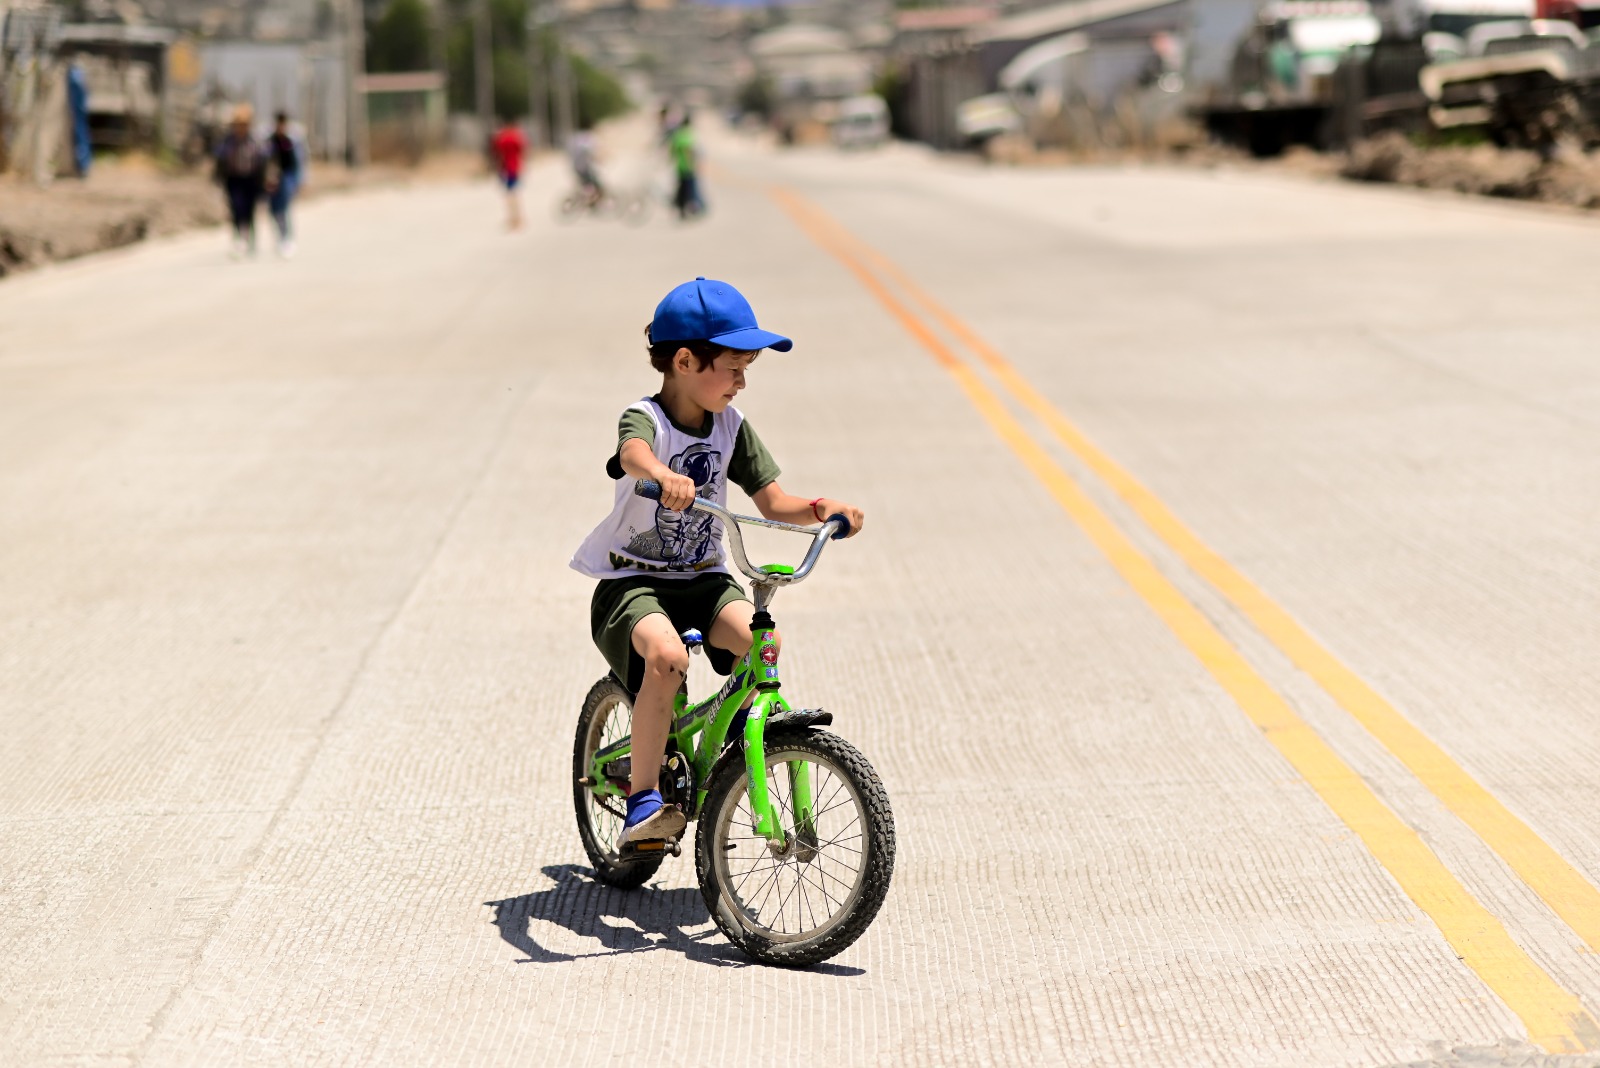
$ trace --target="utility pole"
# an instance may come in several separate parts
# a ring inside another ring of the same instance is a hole
[[[346,162],[353,167],[364,166],[368,161],[368,131],[366,94],[364,90],[365,66],[364,15],[362,0],[344,0],[342,7],[345,29],[346,103]]]
[[[474,14],[474,61],[476,110],[486,134],[493,131],[494,119],[493,59],[490,0],[476,0]]]
[[[564,35],[558,35],[555,62],[555,86],[557,101],[557,118],[559,146],[566,146],[575,126],[573,73]]]
[[[525,24],[526,52],[525,61],[528,67],[529,87],[529,123],[532,146],[536,149],[550,147],[550,129],[548,99],[548,67],[542,46],[542,31],[551,21],[543,5],[536,2],[530,8]]]

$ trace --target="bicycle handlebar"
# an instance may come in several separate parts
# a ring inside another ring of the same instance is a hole
[[[842,514],[831,515],[820,527],[803,526],[756,517],[736,515],[712,501],[696,497],[687,509],[708,513],[722,519],[728,535],[730,551],[736,565],[751,581],[776,586],[782,586],[799,582],[810,573],[828,540],[837,540],[848,536],[851,528],[848,519]],[[742,538],[741,523],[811,535],[815,539],[802,562],[792,573],[786,574],[765,571],[751,565],[746,554]],[[634,494],[660,502],[661,488],[659,482],[651,479],[636,480]]]

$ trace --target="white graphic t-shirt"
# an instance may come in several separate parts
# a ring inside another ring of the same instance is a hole
[[[677,512],[634,493],[635,479],[624,476],[615,482],[613,511],[581,543],[569,565],[590,578],[609,579],[645,575],[685,578],[700,574],[727,571],[722,544],[722,523],[718,518],[693,511]],[[726,506],[728,474],[744,417],[732,406],[713,416],[709,435],[697,437],[676,427],[653,398],[645,398],[628,409],[646,413],[654,423],[653,454],[673,471],[693,479],[699,497]]]

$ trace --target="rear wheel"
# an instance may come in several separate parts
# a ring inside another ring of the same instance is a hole
[[[578,216],[588,209],[588,203],[586,198],[579,190],[569,193],[558,202],[556,212],[557,220],[563,222],[574,222]]]
[[[769,791],[784,832],[785,845],[779,850],[754,831],[755,817],[749,802],[746,770],[743,759],[722,759],[710,782],[697,833],[696,867],[703,898],[716,924],[736,946],[759,961],[794,966],[816,964],[846,949],[866,930],[885,899],[893,871],[895,844],[892,813],[882,783],[864,756],[842,738],[820,729],[777,729],[766,738]],[[793,784],[810,780],[811,811],[795,812]]]
[[[573,778],[574,801],[579,834],[599,881],[622,888],[634,888],[642,885],[656,873],[664,858],[658,857],[623,863],[618,852],[617,840],[622,830],[626,811],[624,799],[614,794],[598,795],[581,781],[589,775],[594,754],[601,749],[631,736],[632,696],[609,674],[592,687],[584,702],[577,728],[574,751]]]

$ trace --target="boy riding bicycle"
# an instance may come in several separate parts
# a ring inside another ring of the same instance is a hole
[[[617,481],[612,512],[579,547],[570,566],[599,582],[591,602],[591,634],[616,675],[633,695],[631,783],[619,846],[677,838],[687,827],[684,813],[663,803],[657,786],[677,692],[686,677],[689,653],[679,633],[692,628],[707,634],[706,650],[713,668],[724,675],[750,647],[753,606],[724,563],[721,521],[687,509],[697,495],[725,506],[728,479],[740,485],[767,519],[796,524],[818,522],[838,512],[849,520],[851,536],[862,529],[862,510],[831,498],[808,499],[784,492],[777,482],[779,468],[731,400],[744,388],[746,371],[764,347],[788,352],[793,341],[758,327],[749,303],[728,284],[699,278],[674,288],[659,304],[647,332],[651,365],[663,375],[661,391],[626,408],[620,419],[617,450],[607,463],[607,473]],[[661,487],[660,504],[633,494],[634,479],[654,479]]]

